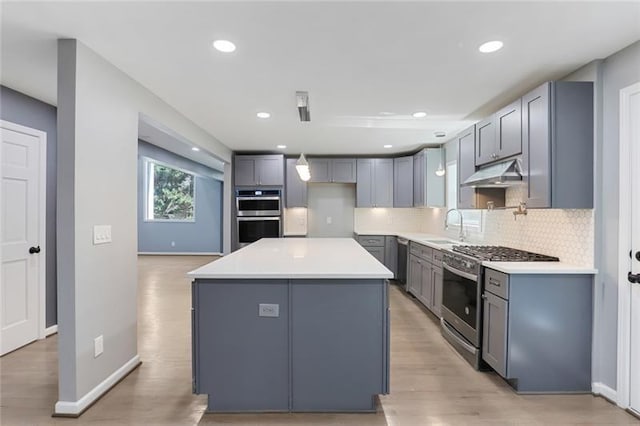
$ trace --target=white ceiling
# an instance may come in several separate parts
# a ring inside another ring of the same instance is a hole
[[[330,154],[364,154],[406,151],[425,143],[442,142],[433,136],[433,131],[445,131],[449,136],[543,81],[561,77],[592,60],[606,57],[640,38],[640,2],[473,2],[279,2],[217,2],[90,2],[2,3],[1,81],[4,85],[56,104],[56,38],[76,38],[116,65],[234,150],[274,150],[277,144],[287,144],[286,153]],[[309,90],[312,122],[299,123],[295,102],[295,90]],[[494,55],[480,54],[477,48],[482,42],[500,38],[506,46]],[[211,47],[211,41],[222,38],[236,42],[237,51],[222,55]],[[273,116],[266,121],[255,118],[258,111],[269,111]],[[415,111],[427,111],[428,117],[418,120],[409,115]],[[383,150],[382,144],[394,144],[393,150]]]

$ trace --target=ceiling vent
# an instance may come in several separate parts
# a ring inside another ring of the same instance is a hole
[[[297,106],[299,114],[300,121],[305,122],[310,122],[310,116],[309,99],[308,92],[302,91],[297,91],[296,94]]]

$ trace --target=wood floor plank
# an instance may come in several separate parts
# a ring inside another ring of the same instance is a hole
[[[0,425],[256,425],[356,425],[379,426],[466,425],[593,425],[616,424],[639,425],[639,420],[604,400],[590,395],[517,395],[497,374],[474,371],[440,336],[438,320],[395,285],[390,290],[391,315],[391,394],[379,397],[378,412],[369,414],[325,414],[317,413],[275,414],[205,414],[206,397],[191,394],[190,284],[184,273],[208,262],[213,258],[198,256],[140,256],[138,264],[139,276],[138,307],[139,311],[138,348],[143,364],[114,388],[78,419],[51,418],[53,407],[57,399],[57,339],[55,335],[22,348],[0,359]]]

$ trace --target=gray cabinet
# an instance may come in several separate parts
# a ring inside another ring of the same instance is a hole
[[[414,175],[413,184],[413,206],[441,207],[445,206],[445,180],[444,176],[437,176],[435,173],[439,166],[444,167],[444,160],[442,148],[427,148],[414,155],[413,160],[414,167],[413,171]]]
[[[393,207],[393,159],[357,159],[356,207]]]
[[[556,274],[507,274],[487,268],[484,277],[482,358],[519,392],[557,393],[562,392],[589,392],[591,388],[591,371],[593,280],[592,275]]]
[[[385,256],[385,250],[384,246],[380,247],[364,247],[367,251],[375,257],[380,263],[384,264]]]
[[[311,177],[310,182],[319,183],[356,183],[356,160],[353,158],[311,158],[308,160],[310,169]]]
[[[397,271],[397,238],[394,236],[372,235],[357,235],[357,241],[361,245],[381,263],[384,264],[396,277]]]
[[[301,180],[297,172],[296,167],[297,158],[286,159],[286,174],[285,197],[285,204],[287,208],[298,207],[308,207],[307,196],[307,183]]]
[[[525,201],[528,207],[537,208],[549,208],[580,209],[593,208],[593,84],[589,82],[547,82],[522,97],[523,113],[523,177],[527,188]]]
[[[393,272],[395,278],[397,277],[398,263],[398,244],[396,236],[385,236],[385,250],[384,263],[387,268]]]
[[[441,259],[441,251],[412,242],[411,241],[409,249],[409,270],[407,280],[407,291],[414,295],[421,303],[437,316],[441,316],[443,277]]]
[[[394,158],[394,185],[393,196],[394,198],[393,207],[413,207],[414,205],[413,195],[414,177],[414,161],[412,156]]]
[[[234,157],[234,174],[236,186],[280,186],[284,185],[284,157],[277,154],[275,155],[239,155]]]
[[[485,292],[483,296],[483,336],[482,357],[495,371],[503,377],[507,377],[507,361],[506,357],[507,351],[507,337],[508,305],[507,301],[489,292]]]
[[[508,157],[522,153],[522,130],[521,99],[518,99],[500,110],[488,118],[476,124],[475,151],[475,165],[478,166],[499,160]]]
[[[474,188],[461,186],[459,185],[475,173],[475,126],[471,126],[458,135],[458,161],[457,165],[458,179],[458,192],[457,209],[471,209],[476,208],[476,200]]]

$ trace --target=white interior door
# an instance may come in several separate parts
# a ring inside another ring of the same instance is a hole
[[[1,263],[0,286],[0,356],[29,343],[43,336],[44,322],[42,305],[45,301],[43,292],[44,268],[44,257],[40,250],[44,247],[44,151],[44,133],[3,122],[0,126],[2,144],[0,154],[1,183],[0,188],[0,253]]]
[[[627,129],[631,154],[631,213],[631,273],[636,277],[640,277],[640,118],[640,85],[636,85],[637,90],[630,93],[628,100],[628,111],[620,111],[628,116],[628,125]],[[630,383],[629,396],[630,408],[640,414],[640,282],[635,283],[628,283],[631,287],[630,328],[630,360],[629,364],[630,370]],[[632,276],[630,281],[635,281]]]

